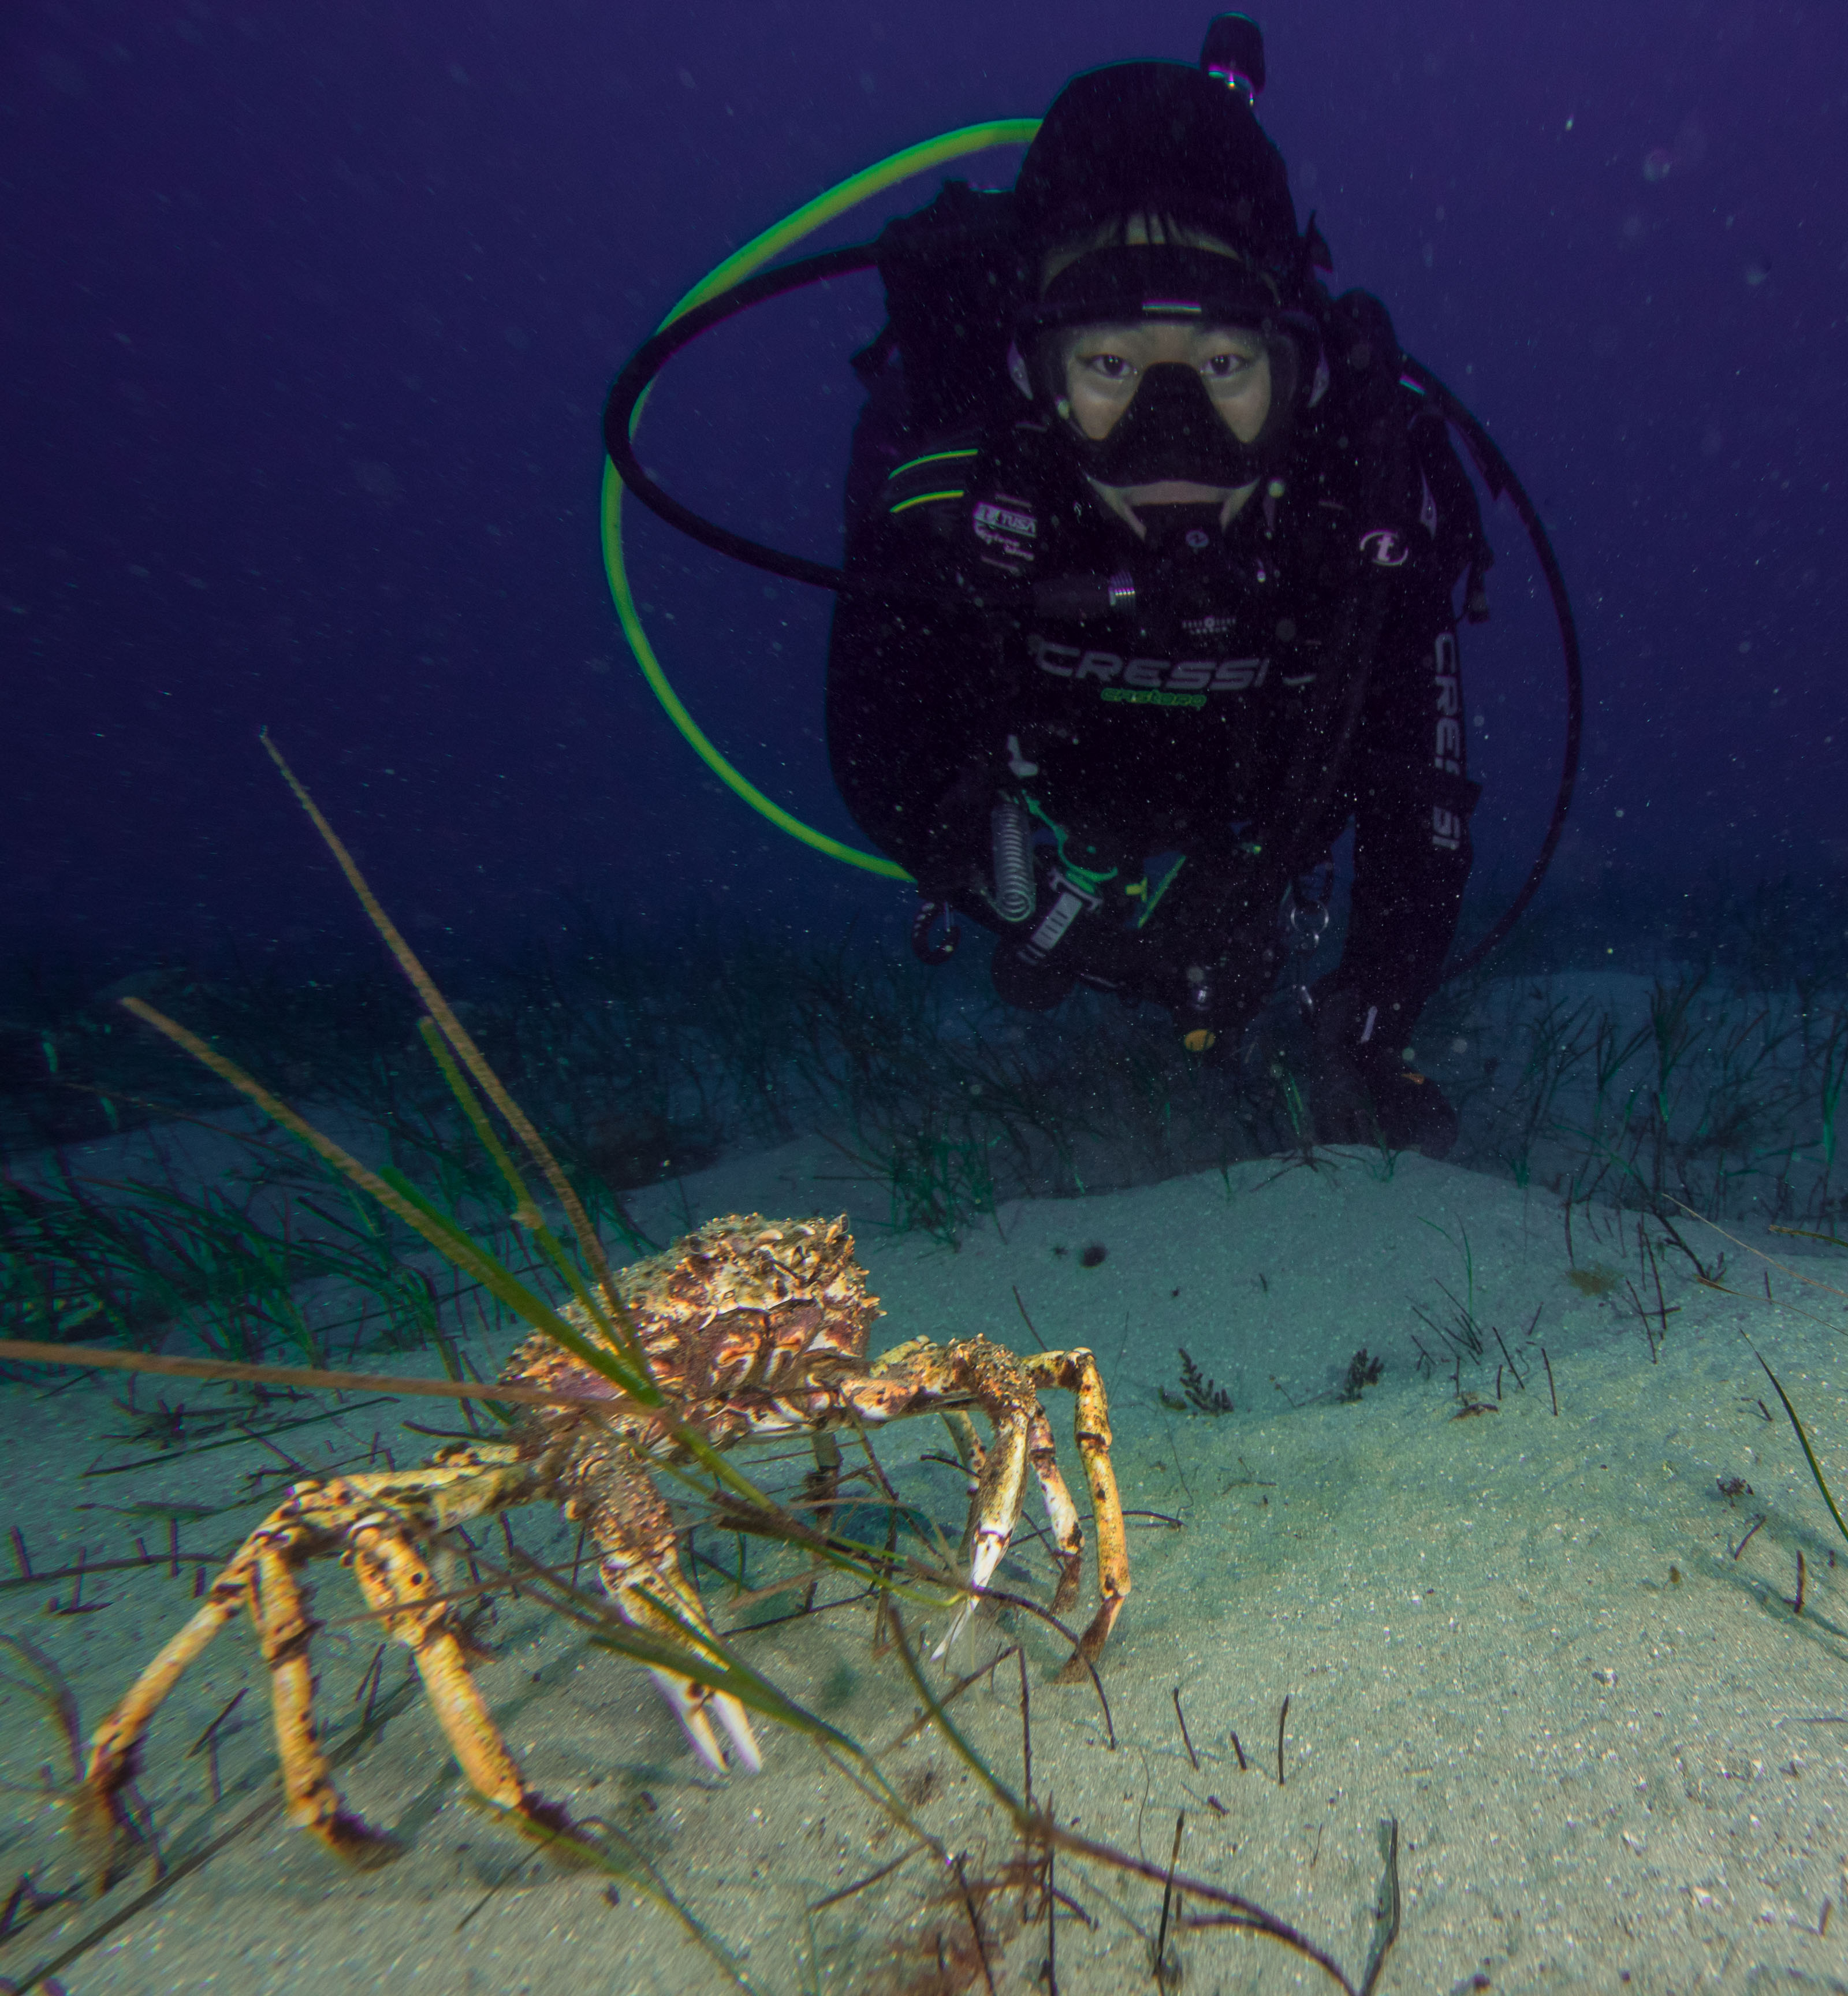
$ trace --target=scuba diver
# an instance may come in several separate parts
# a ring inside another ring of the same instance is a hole
[[[1304,1081],[1316,1140],[1447,1151],[1457,1132],[1451,1107],[1405,1055],[1454,934],[1472,852],[1455,597],[1478,619],[1490,550],[1441,410],[1410,384],[1386,309],[1364,293],[1332,298],[1320,277],[1333,267],[1313,219],[1299,229],[1282,159],[1254,115],[1263,48],[1253,24],[1236,15],[1216,20],[1200,64],[1127,62],[1078,76],[1048,112],[1010,193],[979,194],[959,182],[880,239],[891,325],[856,363],[869,387],[848,484],[847,575],[831,631],[827,695],[828,753],[841,797],[868,838],[916,878],[923,932],[953,910],[994,932],[993,985],[1011,1005],[1050,1009],[1079,985],[1169,1008],[1191,1050],[1234,1054],[1289,962],[1327,926],[1334,841],[1353,825],[1351,910],[1339,965],[1300,996],[1312,1049]]]
[[[1011,1003],[1048,1010],[1079,985],[1169,1008],[1193,1052],[1232,1055],[1280,983],[1293,986],[1309,1050],[1302,1069],[1316,1140],[1447,1151],[1457,1120],[1436,1084],[1412,1069],[1408,1039],[1437,985],[1488,959],[1537,894],[1568,821],[1583,736],[1583,663],[1564,576],[1534,503],[1482,423],[1426,365],[1400,350],[1385,307],[1364,292],[1330,293],[1331,260],[1313,218],[1299,227],[1283,163],[1252,108],[1265,80],[1262,34],[1246,15],[1218,15],[1197,63],[1127,62],[1079,76],[1041,120],[995,120],[916,143],[828,191],[733,253],[676,305],[617,376],[603,411],[604,563],[625,637],[674,726],[733,794],[814,850],[920,890],[913,948],[939,962],[956,946],[958,912],[994,932],[993,983]],[[713,329],[797,290],[877,268],[887,322],[853,363],[868,391],[850,456],[844,566],[754,540],[679,501],[638,456],[634,435],[649,391],[673,357]],[[877,851],[860,850],[802,821],[733,767],[673,691],[644,628],[623,553],[624,495],[708,549],[837,597],[825,704],[836,787]],[[1499,918],[1447,966],[1472,855],[1457,621],[1485,619],[1490,549],[1454,433],[1490,494],[1518,514],[1552,601],[1564,665],[1564,752],[1550,820],[1526,876]],[[782,262],[783,253],[861,201],[934,162],[1031,139],[1014,188],[979,191],[958,179],[877,238]],[[1350,915],[1339,965],[1312,988],[1298,975],[1329,924],[1334,843],[1353,828]]]

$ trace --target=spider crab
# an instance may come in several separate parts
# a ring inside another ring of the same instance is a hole
[[[649,1469],[685,1452],[654,1416],[551,1339],[539,1334],[518,1347],[499,1382],[546,1389],[586,1404],[528,1406],[504,1442],[450,1445],[422,1468],[300,1482],[236,1552],[188,1623],[168,1642],[94,1735],[84,1788],[92,1823],[105,1831],[120,1819],[118,1792],[133,1774],[152,1716],[185,1669],[241,1609],[249,1612],[270,1676],[277,1740],[291,1818],[342,1855],[363,1860],[389,1854],[392,1845],[343,1807],[316,1733],[310,1647],[315,1629],[300,1576],[308,1561],[331,1556],[350,1566],[385,1635],[408,1647],[463,1773],[483,1798],[545,1831],[566,1826],[564,1813],[528,1785],[471,1678],[466,1634],[432,1570],[446,1533],[519,1506],[550,1502],[587,1529],[604,1587],[631,1625],[683,1642],[686,1623],[710,1635],[711,1623],[680,1561],[674,1524]],[[1122,1512],[1111,1464],[1106,1395],[1092,1353],[1083,1349],[1019,1355],[981,1337],[942,1345],[914,1339],[868,1365],[867,1334],[879,1313],[842,1219],[768,1220],[755,1214],[718,1218],[614,1278],[655,1375],[686,1421],[721,1450],[748,1439],[807,1432],[817,1438],[819,1488],[831,1497],[839,1453],[828,1431],[937,1412],[958,1421],[972,1451],[971,1593],[935,1654],[940,1658],[997,1567],[1018,1520],[1030,1466],[1044,1496],[1060,1570],[1053,1611],[1069,1605],[1079,1587],[1082,1531],[1058,1466],[1038,1389],[1056,1386],[1077,1395],[1076,1440],[1091,1490],[1102,1602],[1079,1644],[1087,1660],[1100,1652],[1130,1590]],[[702,1760],[724,1771],[715,1717],[744,1768],[761,1764],[747,1712],[736,1698],[662,1668],[651,1671]],[[987,1416],[994,1437],[984,1450],[966,1426],[970,1408]],[[566,1312],[581,1332],[596,1334],[590,1314],[574,1303]]]

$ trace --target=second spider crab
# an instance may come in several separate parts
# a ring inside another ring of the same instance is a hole
[[[392,1846],[342,1805],[316,1731],[310,1648],[315,1630],[301,1575],[310,1561],[331,1557],[350,1567],[384,1634],[408,1646],[463,1773],[485,1799],[547,1831],[565,1826],[564,1813],[528,1785],[473,1681],[466,1636],[432,1568],[447,1533],[520,1506],[552,1502],[588,1533],[604,1587],[631,1625],[683,1643],[689,1628],[712,1636],[710,1621],[680,1559],[675,1526],[652,1471],[687,1452],[659,1419],[542,1334],[520,1345],[500,1380],[581,1403],[528,1407],[504,1442],[446,1447],[420,1468],[301,1482],[239,1547],[191,1619],[157,1655],[94,1736],[85,1785],[98,1826],[113,1825],[153,1715],[186,1667],[241,1609],[250,1613],[270,1676],[277,1746],[291,1817],[342,1855],[365,1860]],[[973,1464],[969,1593],[935,1652],[941,1657],[996,1571],[1019,1519],[1029,1468],[1044,1497],[1060,1573],[1052,1612],[1068,1606],[1079,1588],[1083,1532],[1058,1465],[1039,1391],[1058,1387],[1076,1395],[1076,1443],[1091,1492],[1101,1601],[1078,1647],[1086,1661],[1100,1652],[1130,1589],[1122,1511],[1111,1464],[1107,1398],[1093,1354],[1083,1349],[1020,1355],[981,1337],[941,1344],[917,1338],[868,1363],[867,1336],[879,1313],[843,1219],[767,1220],[753,1213],[720,1217],[613,1278],[655,1376],[683,1421],[721,1450],[748,1439],[865,1426],[930,1413],[961,1417]],[[736,1764],[755,1771],[761,1760],[748,1715],[738,1699],[666,1668],[651,1672],[703,1761],[722,1771],[721,1730]],[[823,1446],[819,1486],[825,1505],[839,1452]],[[983,1448],[966,1428],[970,1409],[987,1417],[993,1439]],[[574,1304],[566,1312],[581,1333],[597,1334],[590,1313]]]

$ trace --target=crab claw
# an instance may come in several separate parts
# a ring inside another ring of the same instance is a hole
[[[728,1694],[718,1693],[713,1701],[718,1716],[729,1737],[735,1759],[745,1771],[754,1774],[761,1771],[762,1759],[747,1710],[737,1698]]]
[[[678,1718],[695,1753],[712,1771],[722,1774],[727,1771],[727,1762],[711,1722],[710,1712],[715,1712],[731,1741],[735,1760],[747,1772],[761,1771],[761,1756],[745,1709],[734,1695],[719,1692],[669,1671],[653,1668],[649,1671],[666,1702]]]
[[[969,1592],[953,1618],[945,1633],[931,1654],[931,1661],[942,1663],[954,1643],[966,1628],[983,1590],[986,1588],[1011,1541],[1011,1529],[985,1524],[978,1528],[972,1565]]]

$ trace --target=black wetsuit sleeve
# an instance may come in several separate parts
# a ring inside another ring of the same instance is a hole
[[[1468,817],[1478,793],[1464,766],[1467,730],[1454,622],[1447,596],[1434,585],[1410,590],[1398,606],[1368,691],[1350,796],[1355,827],[1354,876],[1349,930],[1341,963],[1328,984],[1381,1008],[1382,1021],[1402,1044],[1437,985],[1455,931],[1471,858]]]
[[[952,893],[966,886],[987,852],[989,810],[1003,774],[1000,674],[1001,635],[990,618],[969,605],[957,580],[954,538],[960,508],[948,499],[896,514],[877,506],[849,549],[848,566],[857,573],[892,576],[902,587],[893,594],[844,592],[838,601],[829,644],[826,711],[830,767],[845,804],[865,835],[933,893]]]

